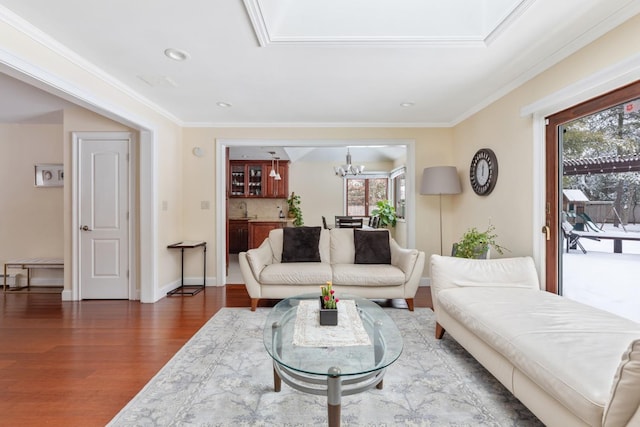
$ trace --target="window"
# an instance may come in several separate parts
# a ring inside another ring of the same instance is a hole
[[[364,178],[346,178],[346,215],[351,216],[370,216],[370,212],[376,207],[377,200],[387,200],[388,188],[389,181],[387,177],[375,176]]]

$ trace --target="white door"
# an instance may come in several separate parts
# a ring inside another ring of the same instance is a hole
[[[119,138],[115,134],[96,133],[82,135],[78,140],[79,156],[79,211],[78,216],[80,229],[78,258],[80,299],[129,299],[129,218],[129,172],[128,161],[131,137]]]

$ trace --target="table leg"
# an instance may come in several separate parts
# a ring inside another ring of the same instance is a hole
[[[341,396],[342,392],[341,388],[342,384],[341,385],[340,369],[335,367],[329,368],[327,381],[328,387],[327,393],[328,423],[329,427],[340,427],[341,421]]]
[[[614,239],[614,253],[621,253],[623,252],[622,245],[622,240],[620,239]]]
[[[276,362],[274,361],[273,375],[274,377],[274,391],[276,392],[280,392],[281,390],[281,379],[276,370],[275,365]]]
[[[184,248],[181,248],[181,289],[184,285]]]

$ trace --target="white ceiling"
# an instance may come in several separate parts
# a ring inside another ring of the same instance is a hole
[[[115,0],[89,1],[65,0],[0,0],[0,18],[83,66],[105,74],[181,126],[452,126],[640,11],[640,0],[327,0],[237,0],[233,1],[189,0]],[[0,121],[10,114],[17,120],[22,106],[0,101]],[[168,47],[187,51],[190,59],[178,63],[162,54]],[[218,102],[230,103],[231,107],[219,107]],[[34,110],[34,116],[48,112]]]

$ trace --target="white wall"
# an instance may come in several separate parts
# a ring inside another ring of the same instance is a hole
[[[40,257],[64,258],[63,218],[63,187],[34,187],[34,165],[38,163],[63,164],[63,141],[62,126],[58,124],[0,124],[0,266],[9,259]],[[61,270],[34,270],[33,284],[49,284],[62,285],[63,277]]]

